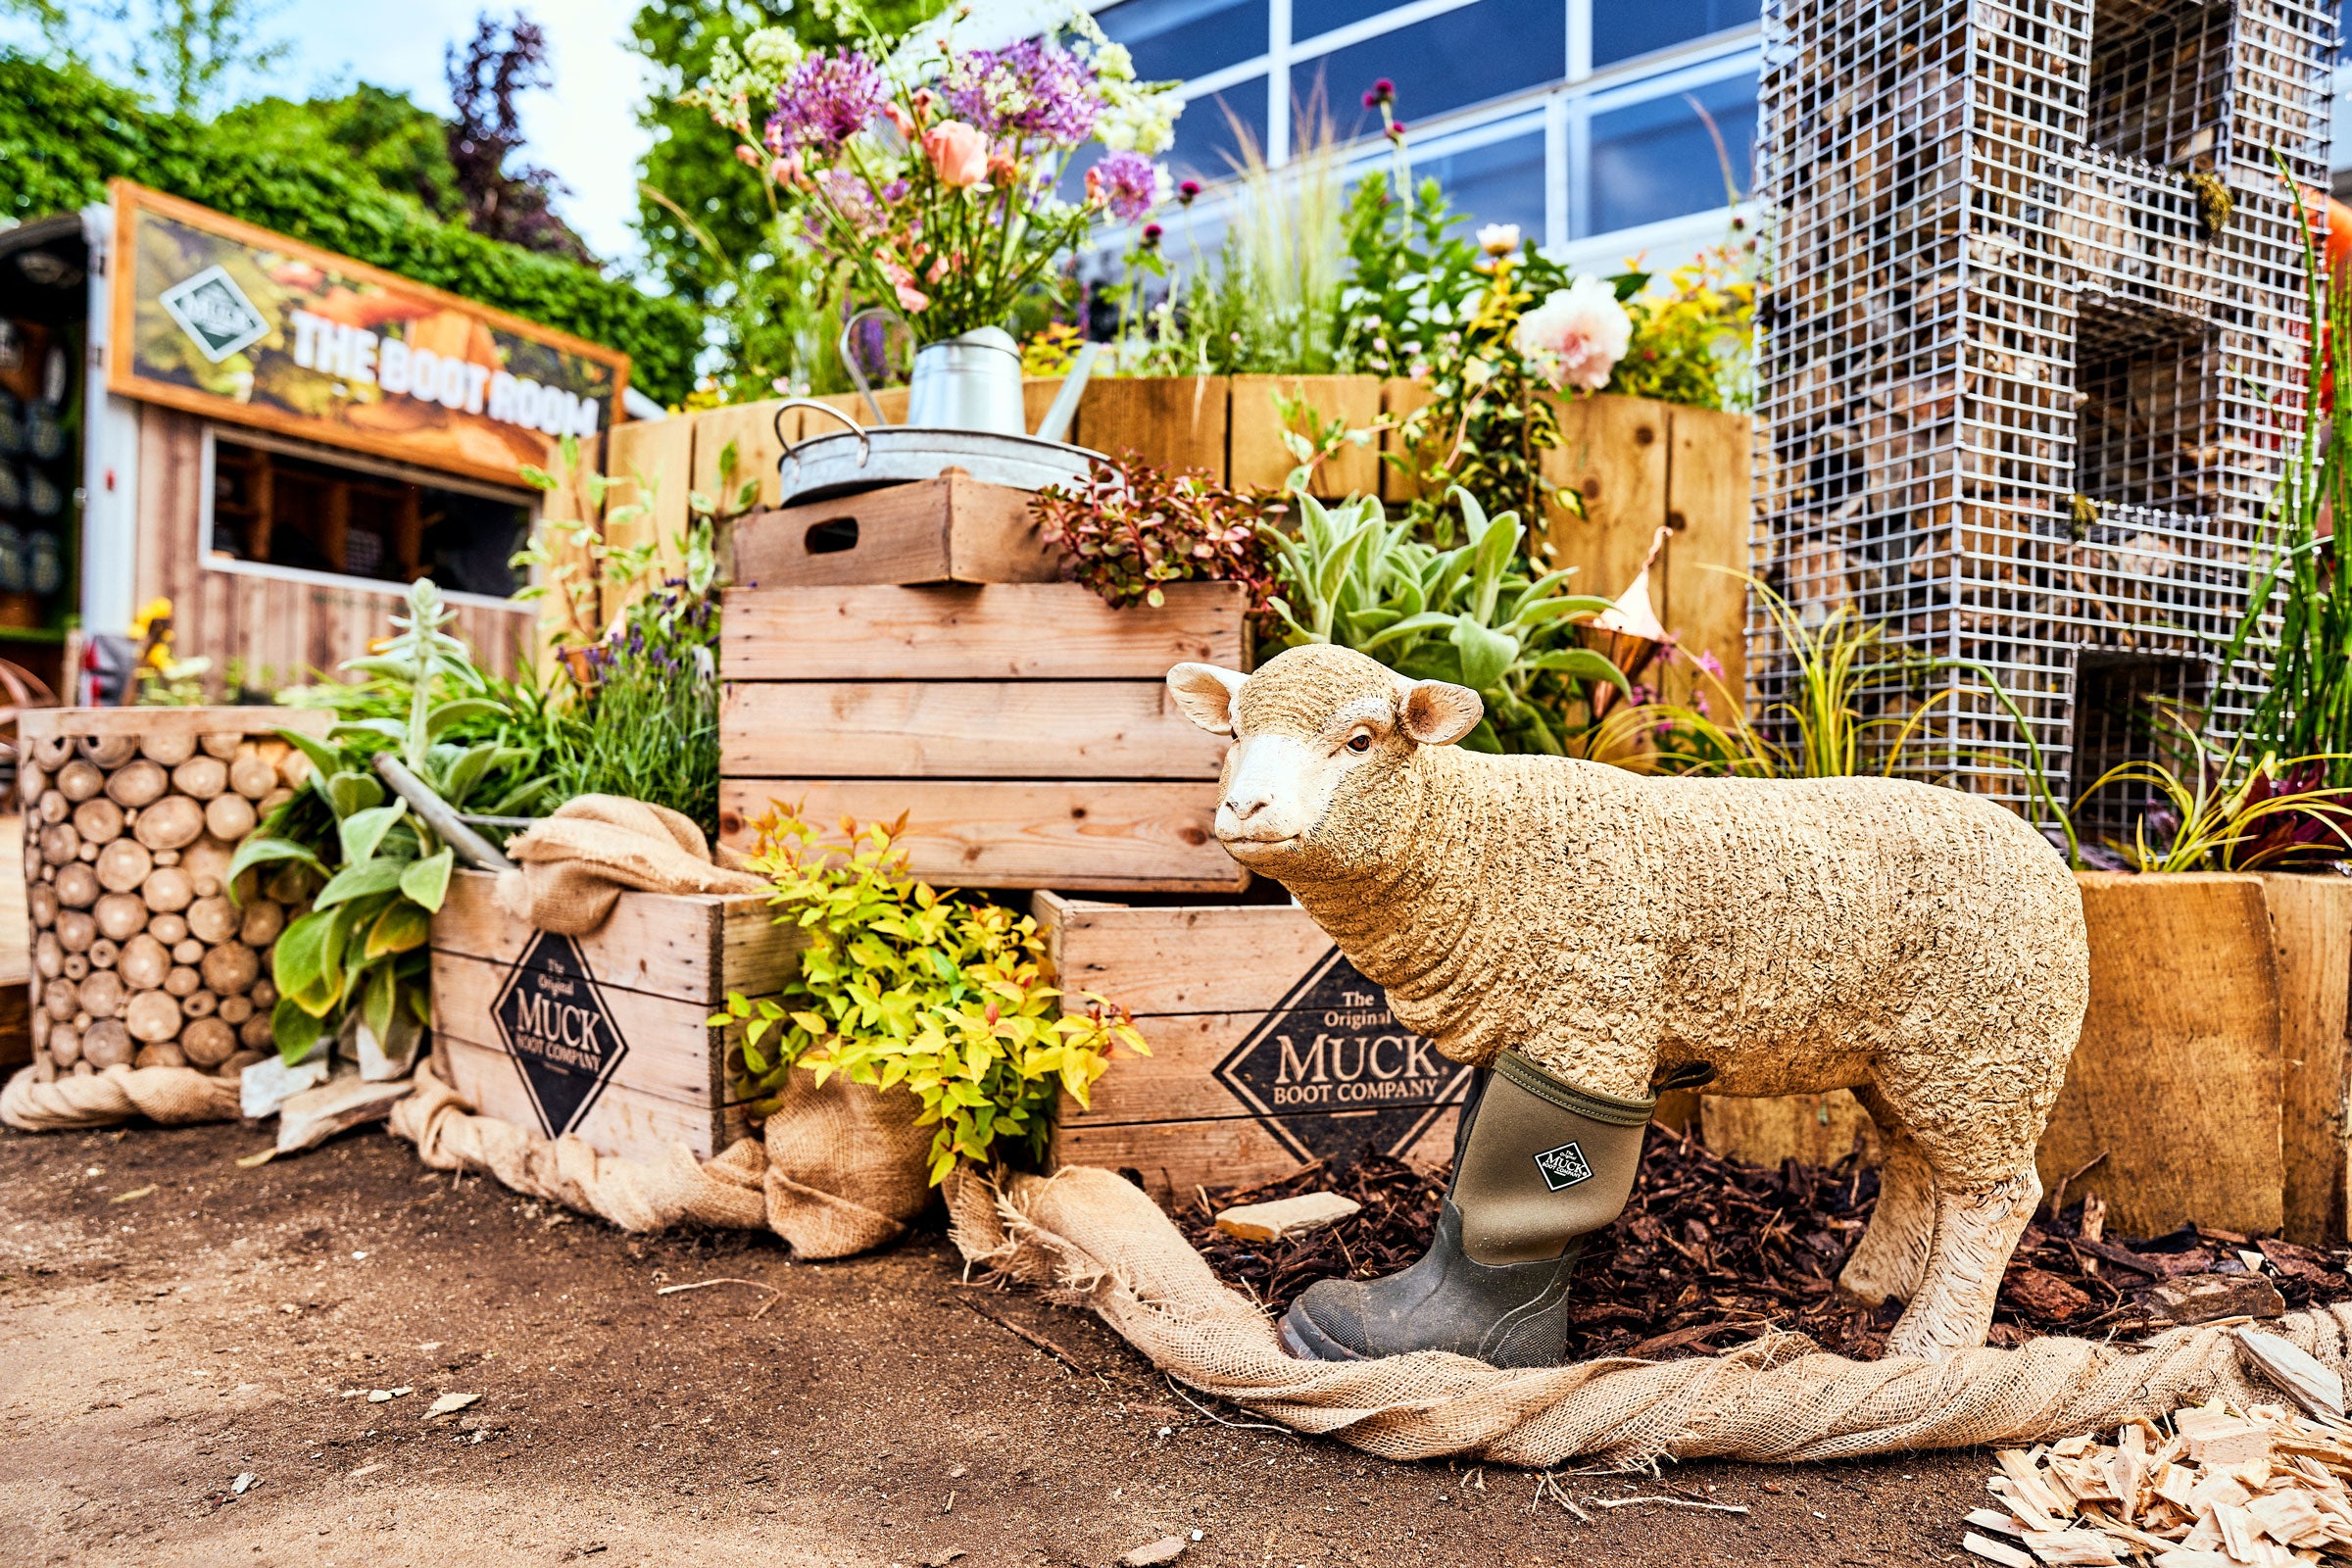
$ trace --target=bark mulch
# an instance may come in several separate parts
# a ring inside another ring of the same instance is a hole
[[[1789,1160],[1776,1170],[1729,1161],[1686,1135],[1652,1128],[1629,1206],[1609,1230],[1590,1239],[1578,1267],[1569,1345],[1572,1359],[1623,1353],[1661,1358],[1714,1353],[1769,1326],[1803,1331],[1831,1351],[1866,1357],[1879,1355],[1900,1305],[1868,1308],[1837,1293],[1834,1282],[1876,1204],[1878,1175],[1851,1157],[1826,1169]],[[1211,1192],[1182,1208],[1177,1221],[1220,1277],[1276,1312],[1323,1276],[1368,1279],[1402,1269],[1421,1255],[1436,1220],[1446,1177],[1369,1152],[1351,1163],[1311,1165],[1279,1182]],[[2036,1216],[2007,1272],[1990,1342],[2010,1346],[2048,1332],[2129,1340],[2166,1326],[2136,1293],[2179,1275],[2248,1273],[2239,1251],[2257,1252],[2286,1307],[2352,1299],[2351,1251],[2320,1250],[2192,1226],[2147,1241],[2105,1237],[2096,1199]],[[1212,1216],[1222,1207],[1329,1190],[1362,1204],[1362,1212],[1323,1230],[1275,1245],[1243,1243],[1216,1230]]]

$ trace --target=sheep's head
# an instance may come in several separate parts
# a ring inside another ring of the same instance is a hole
[[[1410,771],[1419,749],[1452,744],[1478,724],[1484,708],[1476,692],[1445,682],[1408,680],[1360,653],[1328,645],[1307,645],[1284,652],[1248,676],[1204,663],[1178,663],[1166,678],[1180,710],[1202,729],[1236,737],[1225,761],[1215,831],[1238,862],[1280,880],[1343,871],[1377,854],[1397,814],[1380,804]]]

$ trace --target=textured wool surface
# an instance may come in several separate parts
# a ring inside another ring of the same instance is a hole
[[[1483,1064],[1510,1046],[1581,1089],[1639,1098],[1663,1069],[1693,1061],[1716,1068],[1710,1093],[1756,1097],[1874,1085],[1945,1178],[1970,1187],[2013,1177],[2029,1159],[2064,1077],[2087,998],[2087,954],[2080,894],[2064,862],[2031,827],[2002,807],[1943,788],[1886,779],[1760,780],[1642,777],[1603,764],[1415,745],[1392,732],[1337,780],[1297,856],[1277,865],[1247,860],[1287,887],[1361,971],[1386,989],[1396,1015],[1455,1059]],[[1239,737],[1283,733],[1336,749],[1332,717],[1397,695],[1397,676],[1360,654],[1320,645],[1286,651],[1250,677],[1234,706]]]
[[[1284,1355],[1265,1312],[1221,1282],[1146,1194],[1110,1172],[1073,1166],[1051,1178],[1010,1176],[988,1205],[977,1190],[957,1196],[953,1235],[968,1258],[1088,1307],[1176,1380],[1299,1431],[1327,1435],[1390,1458],[1469,1457],[1535,1467],[1581,1459],[1639,1470],[1663,1457],[1783,1462],[2056,1439],[2163,1415],[2220,1395],[2236,1407],[2279,1396],[2245,1367],[2227,1327],[2176,1329],[2135,1347],[2050,1336],[2013,1349],[1962,1348],[1936,1360],[1895,1356],[1866,1362],[1821,1352],[1805,1335],[1772,1332],[1728,1354],[1656,1363],[1616,1356],[1554,1368],[1505,1371],[1439,1350],[1347,1363],[1304,1362]],[[2352,1304],[2292,1313],[2267,1326],[2338,1371],[2352,1348]]]
[[[22,1068],[0,1091],[0,1122],[23,1132],[45,1132],[113,1125],[141,1116],[168,1125],[232,1120],[240,1116],[239,1078],[219,1076],[188,1067],[134,1067],[120,1065],[89,1075],[62,1077],[44,1084],[35,1080],[33,1067]]]

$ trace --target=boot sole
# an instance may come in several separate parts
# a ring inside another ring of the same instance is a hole
[[[1278,1340],[1285,1353],[1295,1359],[1331,1362],[1362,1360],[1367,1358],[1325,1334],[1294,1301],[1278,1324]]]

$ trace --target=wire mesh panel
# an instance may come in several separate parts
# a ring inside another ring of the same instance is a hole
[[[1762,195],[1776,213],[1776,280],[1766,304],[1759,411],[1768,442],[1757,546],[1764,577],[1810,629],[1847,609],[1882,630],[1888,672],[1865,698],[1882,748],[1908,733],[1901,767],[2033,808],[2034,758],[2059,796],[2155,746],[2151,698],[2199,703],[2220,691],[2219,722],[2243,716],[2215,665],[2245,612],[2271,492],[2304,415],[2304,244],[2278,162],[2309,191],[2324,188],[2334,7],[2287,0],[1778,0],[1766,6]],[[1771,616],[1759,611],[1750,626],[1750,676],[1764,722],[1789,692],[1794,663]],[[2087,814],[2094,831],[2120,828],[2136,803],[2106,791]]]

